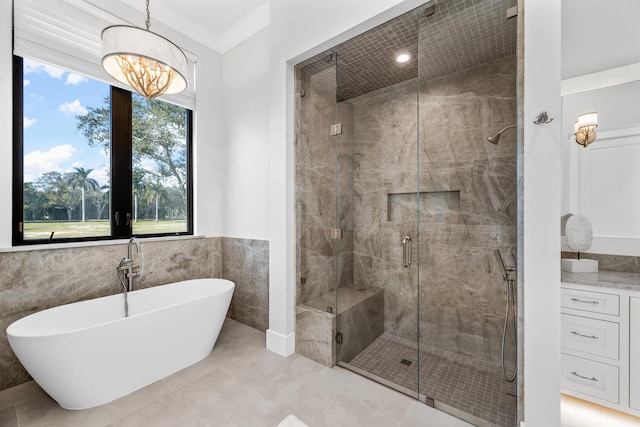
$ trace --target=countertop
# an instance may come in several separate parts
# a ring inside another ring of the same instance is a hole
[[[636,273],[632,273],[612,271],[607,271],[606,270],[593,273],[581,273],[561,271],[561,281],[564,283],[569,283],[594,286],[628,290],[640,290],[640,274]]]

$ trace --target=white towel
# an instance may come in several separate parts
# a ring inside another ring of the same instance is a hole
[[[278,425],[278,427],[309,427],[308,425],[299,419],[294,415],[288,415],[286,418],[281,421]]]

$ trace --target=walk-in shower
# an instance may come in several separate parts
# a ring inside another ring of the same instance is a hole
[[[493,251],[511,255],[517,246],[516,217],[516,132],[503,132],[516,122],[517,24],[507,11],[515,6],[517,0],[452,0],[431,2],[300,63],[296,68],[295,182],[296,186],[296,351],[328,366],[342,366],[480,426],[516,426],[517,384],[504,379],[502,365],[508,379],[515,373],[517,346],[513,326],[504,329],[505,303],[512,304],[517,295],[502,285],[504,275]],[[503,143],[491,146],[484,137],[500,129]],[[409,56],[405,63],[395,60],[401,54]],[[513,304],[506,317],[514,322]]]

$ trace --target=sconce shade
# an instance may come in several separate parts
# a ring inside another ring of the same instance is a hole
[[[590,144],[596,139],[596,134],[595,129],[598,125],[597,120],[597,112],[592,112],[580,115],[574,125],[574,131],[576,139],[576,142],[586,148]]]
[[[102,65],[106,72],[118,81],[131,87],[139,94],[150,100],[163,94],[175,94],[186,90],[187,59],[182,50],[169,40],[148,30],[132,26],[116,25],[105,28],[102,33]]]
[[[597,127],[598,124],[597,119],[597,114],[596,112],[593,112],[589,113],[582,114],[578,117],[578,121],[579,127],[581,127],[592,126]]]

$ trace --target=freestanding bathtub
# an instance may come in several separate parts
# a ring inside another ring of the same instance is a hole
[[[223,324],[235,286],[233,282],[222,279],[195,279],[129,292],[129,317],[124,317],[124,297],[120,294],[55,307],[32,314],[16,321],[7,327],[7,336],[12,349],[36,382],[63,408],[76,410],[94,407],[124,396],[205,358],[212,350]]]

